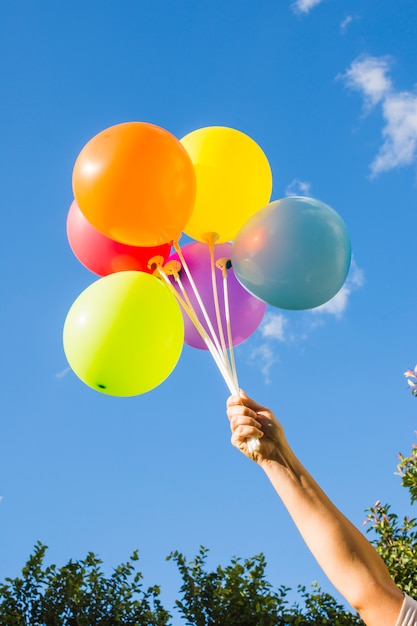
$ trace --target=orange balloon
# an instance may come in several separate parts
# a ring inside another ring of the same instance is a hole
[[[192,213],[195,199],[196,187],[194,170],[190,157],[177,138],[167,131],[155,125],[142,122],[129,122],[113,126],[94,136],[82,149],[75,163],[73,174],[73,187],[74,195],[80,209],[92,226],[111,239],[126,244],[138,246],[157,246],[179,238]]]

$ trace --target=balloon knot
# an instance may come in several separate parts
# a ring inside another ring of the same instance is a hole
[[[158,255],[153,257],[148,261],[148,262],[147,266],[149,270],[155,271],[160,267],[162,267],[164,262],[164,258],[162,256]]]
[[[220,237],[219,233],[213,232],[205,232],[202,237],[203,241],[209,245],[214,245],[216,242]]]
[[[172,275],[176,281],[177,279],[178,281],[180,271],[181,271],[182,266],[180,262],[176,260],[171,260],[163,267],[163,271],[168,275]]]
[[[231,269],[232,266],[231,261],[229,258],[221,258],[216,261],[216,267],[222,271],[222,275],[224,279],[225,278],[227,277],[227,270]]]

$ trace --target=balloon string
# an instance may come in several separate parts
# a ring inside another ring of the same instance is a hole
[[[221,353],[218,352],[213,342],[207,332],[202,325],[194,309],[191,304],[189,305],[186,300],[180,296],[162,267],[158,266],[156,270],[161,278],[163,279],[168,286],[199,333],[205,343],[211,354],[227,385],[231,394],[238,394],[238,390],[235,385],[235,382],[231,376],[225,364]],[[182,292],[183,288],[181,281],[177,281]],[[186,295],[184,290],[182,294]],[[189,302],[189,299],[187,295],[186,297]]]
[[[231,328],[231,322],[229,300],[228,288],[227,279],[227,269],[225,268],[223,275],[223,287],[224,297],[225,313],[227,333],[229,349],[229,353],[231,368],[232,376],[235,382],[237,388],[239,388],[238,378],[235,359],[234,352],[232,335]]]
[[[163,269],[161,265],[157,265],[155,272],[163,279],[201,336],[212,356],[231,394],[235,395],[239,395],[239,387],[236,379],[231,373],[229,363],[225,364],[224,356],[221,351],[217,350],[206,330],[202,325],[193,307],[178,275],[174,276],[174,278],[178,284],[184,297],[180,296],[169,278]],[[260,445],[259,440],[254,438],[247,439],[247,447],[250,454],[259,449]],[[188,269],[188,276],[189,280],[191,275]],[[195,291],[198,291],[194,283]],[[232,346],[230,339],[228,343]],[[179,258],[183,257],[182,252]],[[225,302],[229,300],[225,298]]]
[[[222,349],[220,345],[219,340],[216,334],[211,321],[209,317],[206,309],[191,273],[190,271],[178,242],[174,241],[173,246],[179,256],[182,266],[184,269],[198,303],[204,318],[206,322],[212,338],[219,353],[221,353]]]
[[[230,267],[230,259],[220,259],[217,263],[217,267],[222,270],[224,296],[225,314],[227,332],[229,348],[229,352],[231,368],[231,372],[234,383],[237,390],[237,395],[239,395],[239,386],[234,353],[231,328],[231,322],[227,276],[227,271]],[[249,453],[252,454],[260,449],[260,444],[259,439],[251,437],[247,439],[247,448]]]
[[[207,346],[212,346],[216,351],[217,354],[218,352],[212,340],[206,330],[203,326],[191,302],[183,284],[180,277],[176,275],[175,279],[182,293],[185,304],[183,307],[192,322],[205,342]]]
[[[214,244],[214,236],[207,236],[207,242],[209,250],[210,256],[211,275],[212,283],[213,297],[214,301],[216,318],[219,336],[225,361],[229,364],[227,350],[224,336],[223,327],[220,314],[219,300],[218,296],[217,283],[215,271]],[[230,347],[230,341],[229,344]]]
[[[225,361],[222,353],[219,353],[209,335],[202,325],[194,308],[187,294],[179,276],[176,279],[184,298],[187,303],[187,307],[186,312],[189,317],[205,342],[223,375],[228,385],[229,389],[234,393],[236,392],[236,385],[234,385],[235,381]]]

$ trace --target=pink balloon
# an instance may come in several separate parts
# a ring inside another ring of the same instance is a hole
[[[234,274],[233,269],[227,269],[227,279],[232,339],[233,346],[239,345],[251,336],[262,321],[266,308],[266,303],[256,298],[240,285]],[[218,336],[218,330],[212,284],[209,247],[205,244],[197,241],[183,246],[182,252],[206,309],[210,320]],[[187,314],[183,311],[185,330],[185,344],[200,349],[207,349],[206,345]],[[228,346],[224,299],[223,279],[221,270],[216,267],[216,280],[221,320],[227,348]],[[204,318],[184,269],[183,267],[180,272],[181,281],[204,328],[208,331],[208,326]],[[214,250],[215,261],[222,258],[230,259],[232,245],[228,243],[215,245]],[[179,255],[175,253],[168,260],[180,261]],[[179,287],[175,284],[177,291],[181,293]]]
[[[124,244],[113,240],[107,237],[94,228],[85,217],[74,200],[71,205],[67,219],[67,235],[70,246],[77,259],[89,270],[101,276],[105,276],[112,273],[123,271],[134,270],[152,273],[152,269],[148,269],[148,261],[155,256],[162,256],[165,262],[168,257],[171,249],[171,244],[165,244],[155,247],[138,247]]]

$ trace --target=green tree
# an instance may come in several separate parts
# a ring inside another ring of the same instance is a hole
[[[368,514],[364,524],[369,524],[368,531],[373,532],[375,536],[371,541],[385,562],[394,580],[401,589],[413,597],[417,597],[417,519],[405,515],[401,520],[396,513],[391,512],[391,506],[377,501],[374,506],[367,509]],[[402,486],[409,490],[411,505],[417,500],[417,445],[413,444],[411,452],[408,456],[400,455],[396,473],[402,478]]]
[[[277,626],[286,625],[301,626],[308,625],[351,626],[363,623],[358,616],[351,613],[329,594],[323,592],[315,584],[310,592],[304,587],[299,587],[298,592],[302,599],[302,605],[295,603],[290,605],[286,597],[290,589],[284,586],[274,589],[265,576],[266,561],[263,553],[250,559],[233,558],[227,567],[218,566],[212,571],[207,571],[206,564],[208,550],[202,546],[197,556],[190,562],[179,552],[172,553],[168,558],[174,560],[178,567],[183,581],[180,591],[181,599],[176,601],[177,608],[188,626]]]
[[[91,552],[82,561],[71,561],[61,568],[43,565],[47,547],[38,543],[18,578],[7,578],[0,586],[0,625],[11,626],[170,626],[171,616],[160,603],[160,588],[156,585],[144,590],[142,582],[143,576],[137,569],[138,554],[136,550],[129,561],[118,566],[108,578],[102,573],[100,559]],[[263,554],[247,559],[233,558],[226,567],[218,566],[211,572],[207,567],[207,549],[202,546],[196,557],[189,562],[180,552],[174,552],[167,558],[175,562],[183,579],[175,607],[188,626],[310,626],[316,625],[351,626],[363,624],[359,616],[352,613],[332,596],[314,585],[308,590],[300,585],[297,590],[297,601],[289,601],[289,588],[283,585],[275,588],[265,579],[266,560]],[[386,563],[399,588],[417,598],[417,520],[408,516],[401,520],[389,507],[378,502],[368,510],[365,522],[373,535],[371,541]],[[411,505],[417,501],[417,445],[414,444],[409,456],[399,455],[398,470],[402,486],[409,490]]]
[[[409,456],[405,457],[400,453],[399,456],[399,462],[397,467],[398,471],[397,473],[402,479],[402,486],[407,488],[409,490],[411,503],[412,504],[417,501],[417,444],[413,444],[411,452]]]
[[[85,559],[80,561],[71,561],[60,569],[53,565],[45,567],[43,563],[47,546],[38,543],[23,570],[21,578],[6,578],[5,583],[0,585],[0,624],[11,626],[167,626],[170,618],[169,613],[163,608],[159,598],[160,590],[156,585],[144,591],[141,581],[144,576],[134,568],[139,557],[136,550],[129,561],[121,564],[115,569],[110,577],[106,577],[101,569],[102,562],[93,553],[89,553]]]
[[[298,592],[302,599],[303,604],[296,603],[292,608],[293,617],[291,622],[286,622],[297,626],[312,625],[343,626],[348,626],[363,625],[364,623],[358,614],[351,613],[345,606],[341,604],[330,594],[321,590],[317,583],[313,583],[311,590],[307,590],[304,586],[298,586]]]
[[[288,589],[282,586],[275,592],[265,578],[265,558],[262,554],[243,561],[235,557],[226,568],[219,566],[213,571],[207,571],[206,564],[208,550],[202,546],[196,557],[190,562],[179,552],[172,553],[168,558],[174,560],[182,577],[183,583],[180,590],[181,600],[176,601],[177,608],[187,624],[199,626],[223,625],[272,626],[286,623],[279,619],[285,609],[285,596]]]

